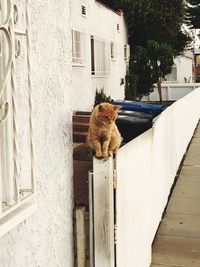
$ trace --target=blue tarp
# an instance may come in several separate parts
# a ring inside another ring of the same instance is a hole
[[[111,103],[115,105],[121,105],[122,107],[121,111],[122,110],[124,110],[137,111],[147,113],[153,114],[154,116],[160,114],[166,107],[165,105],[157,104],[153,104],[141,102],[133,101],[115,101]]]

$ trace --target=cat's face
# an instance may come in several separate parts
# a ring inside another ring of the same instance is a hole
[[[114,121],[116,120],[117,116],[117,110],[121,108],[121,106],[112,105],[108,103],[100,103],[96,108],[97,112],[96,113],[96,119],[100,122],[105,125],[109,125]]]

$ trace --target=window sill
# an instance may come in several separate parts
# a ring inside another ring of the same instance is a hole
[[[72,63],[72,67],[85,67],[85,64],[77,63]]]
[[[92,78],[109,78],[110,75],[91,75]]]
[[[32,200],[29,200],[14,210],[6,216],[0,219],[0,237],[1,237],[7,233],[19,224],[25,220],[34,213],[36,212],[37,208],[37,206],[36,201]]]

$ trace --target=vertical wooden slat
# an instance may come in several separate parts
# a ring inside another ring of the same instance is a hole
[[[95,267],[114,267],[114,217],[113,188],[113,160],[111,157],[107,160],[101,160],[94,158],[93,165],[93,203],[94,233],[94,257]]]
[[[77,253],[77,267],[86,267],[86,234],[85,215],[85,207],[77,207],[75,211],[76,221],[76,235]]]

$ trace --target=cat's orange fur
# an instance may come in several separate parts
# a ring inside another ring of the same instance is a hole
[[[118,150],[121,142],[121,136],[119,132],[115,123],[115,121],[117,117],[117,110],[122,106],[118,106],[112,105],[108,103],[101,103],[94,108],[91,115],[90,120],[88,134],[88,143],[95,153],[95,156],[99,158],[104,157],[102,158],[107,158],[107,157],[117,153]]]

